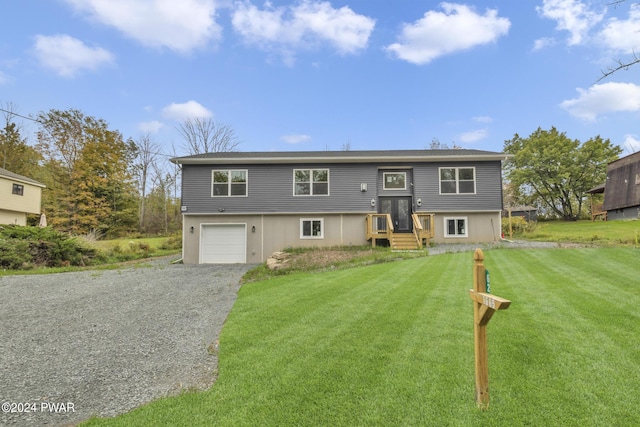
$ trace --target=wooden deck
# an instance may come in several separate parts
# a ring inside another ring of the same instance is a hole
[[[367,223],[367,228],[366,239],[372,241],[372,247],[375,247],[377,239],[383,239],[388,240],[392,249],[397,250],[417,250],[429,245],[429,240],[434,237],[434,214],[417,214],[412,214],[413,228],[413,233],[403,233],[395,232],[392,220],[390,214],[369,214],[366,219]]]
[[[593,204],[592,202],[591,211],[591,219],[593,223],[596,219],[607,221],[607,211],[603,209],[603,204]]]

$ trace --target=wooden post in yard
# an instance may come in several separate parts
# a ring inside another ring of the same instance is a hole
[[[476,401],[479,408],[484,409],[488,409],[489,403],[488,370],[488,351],[486,327],[495,310],[507,309],[512,301],[489,294],[486,288],[486,269],[484,265],[484,255],[482,250],[478,248],[474,251],[473,284],[474,288],[470,290],[470,296],[474,303],[474,325],[475,359]]]

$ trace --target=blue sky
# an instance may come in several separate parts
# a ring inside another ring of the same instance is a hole
[[[0,32],[0,108],[11,103],[19,114],[28,115],[51,109],[75,109],[104,120],[124,135],[136,139],[146,133],[167,152],[183,145],[175,126],[188,117],[206,117],[232,127],[240,140],[240,151],[340,150],[346,143],[354,150],[428,148],[433,139],[467,148],[501,151],[505,140],[553,126],[581,142],[599,134],[624,148],[626,154],[640,150],[640,64],[598,82],[604,70],[640,51],[640,6],[629,0],[615,7],[607,0],[506,0],[443,2],[412,0],[251,1],[207,0],[15,0],[3,2]],[[37,130],[35,124],[23,122],[26,132]]]

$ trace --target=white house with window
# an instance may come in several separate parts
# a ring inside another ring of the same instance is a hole
[[[27,225],[27,214],[41,214],[41,191],[46,186],[30,178],[14,173],[0,167],[0,224],[6,224]]]

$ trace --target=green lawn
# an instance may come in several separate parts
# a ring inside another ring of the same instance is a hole
[[[567,242],[591,243],[602,246],[614,246],[622,244],[639,246],[640,242],[640,220],[612,221],[598,221],[582,220],[580,221],[550,221],[538,222],[533,231],[522,234],[514,235],[514,238],[524,238],[533,240]]]
[[[485,413],[475,407],[472,304],[468,294],[471,283],[472,253],[450,254],[318,274],[304,273],[244,285],[223,330],[220,343],[218,380],[211,390],[162,399],[114,419],[91,420],[88,425],[201,425],[246,426],[320,425],[343,426],[364,425],[513,426],[526,425],[543,426],[640,425],[640,276],[639,249],[630,248],[590,248],[586,249],[496,250],[485,252],[485,264],[491,273],[492,293],[513,300],[510,309],[496,313],[488,326],[491,406]]]
[[[123,248],[137,244],[144,244],[149,246],[153,250],[160,250],[161,246],[166,243],[168,237],[164,236],[165,237],[155,237],[133,238],[125,238],[106,240],[99,240],[88,242],[99,249],[106,250],[113,248],[115,246],[120,246]]]

